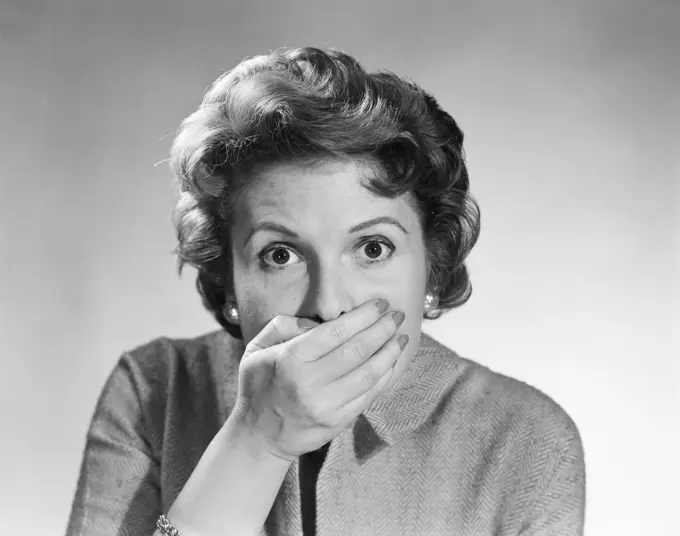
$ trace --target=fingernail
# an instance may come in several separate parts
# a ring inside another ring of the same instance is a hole
[[[315,327],[320,324],[317,322],[307,318],[298,318],[297,323],[298,327],[302,329],[308,330]]]
[[[383,314],[388,309],[389,305],[387,301],[383,299],[379,299],[375,304],[380,314]]]
[[[405,334],[403,334],[398,337],[398,343],[401,349],[403,350],[409,340],[409,336]]]
[[[405,318],[405,314],[400,311],[396,311],[398,312],[393,313],[393,318],[398,328],[403,322]]]

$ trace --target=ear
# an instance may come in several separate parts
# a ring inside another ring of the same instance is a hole
[[[431,268],[431,261],[428,253],[426,264],[426,277],[425,294],[430,293],[436,298],[439,296],[438,282],[435,279],[435,277]]]

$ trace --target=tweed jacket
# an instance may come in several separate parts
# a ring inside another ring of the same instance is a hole
[[[316,523],[318,536],[400,535],[501,536],[561,535],[574,536],[583,534],[585,502],[585,468],[581,437],[572,419],[556,402],[535,388],[462,357],[423,333],[411,364],[396,387],[377,400],[344,431],[331,441],[316,487]],[[234,407],[243,343],[222,330],[191,339],[159,338],[122,355],[101,391],[86,437],[83,458],[67,529],[67,536],[152,536],[158,516],[169,509],[207,447]],[[268,536],[302,536],[298,460],[291,464],[261,533]]]

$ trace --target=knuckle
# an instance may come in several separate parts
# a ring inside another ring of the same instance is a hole
[[[347,329],[343,322],[335,322],[330,325],[330,337],[334,343],[339,343],[344,342],[347,331]]]
[[[366,360],[368,356],[368,351],[365,346],[359,343],[360,344],[353,344],[349,346],[348,352],[353,359],[354,357],[357,361],[362,362]]]
[[[362,372],[361,376],[361,380],[364,387],[369,388],[373,387],[377,382],[379,378],[378,375],[372,367],[366,367]]]
[[[322,425],[327,425],[329,420],[329,412],[327,407],[317,405],[310,408],[310,413],[315,423]]]
[[[338,408],[325,399],[317,397],[316,402],[308,406],[308,414],[317,426],[328,427],[334,427],[338,421]]]
[[[336,414],[332,413],[329,413],[325,418],[323,425],[328,428],[333,428],[337,427],[340,423],[341,421]]]
[[[336,411],[330,408],[326,408],[321,414],[319,422],[323,427],[333,428],[337,426],[339,422],[338,416]]]

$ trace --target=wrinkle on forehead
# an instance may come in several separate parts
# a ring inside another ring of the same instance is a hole
[[[315,197],[319,190],[326,192],[331,198],[348,200],[352,206],[383,199],[366,188],[365,184],[370,175],[360,162],[346,161],[331,161],[300,165],[294,162],[285,162],[276,166],[272,165],[253,175],[241,194],[240,199],[242,205],[249,205],[248,208],[256,210],[260,207],[272,207],[284,212],[283,207],[287,205],[305,204],[298,201],[310,197]]]
[[[345,161],[328,160],[319,162],[299,164],[293,161],[269,165],[253,176],[244,190],[236,207],[236,221],[238,229],[232,227],[231,231],[237,235],[246,234],[256,222],[269,219],[287,226],[300,235],[308,234],[345,232],[358,223],[380,216],[394,216],[410,231],[420,228],[420,219],[409,194],[396,198],[387,198],[372,191],[366,186],[373,169],[360,161],[349,160]]]

